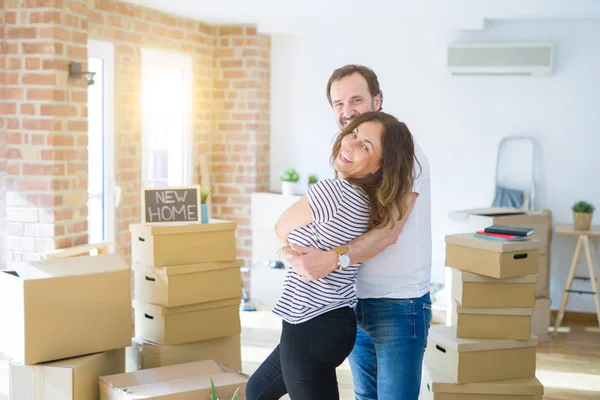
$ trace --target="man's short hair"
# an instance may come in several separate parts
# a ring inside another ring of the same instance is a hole
[[[330,92],[333,82],[337,81],[347,76],[357,73],[364,77],[368,85],[368,89],[370,94],[373,98],[379,94],[381,98],[381,107],[383,103],[383,96],[377,76],[373,70],[365,66],[359,65],[349,64],[336,69],[332,74],[327,84],[326,94],[330,105],[332,105],[332,101]]]

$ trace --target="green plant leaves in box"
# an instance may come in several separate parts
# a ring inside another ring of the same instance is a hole
[[[295,169],[291,168],[289,168],[282,172],[280,176],[281,181],[286,182],[298,182],[300,178],[299,174],[298,173]]]
[[[572,206],[572,210],[573,212],[584,213],[592,213],[595,211],[595,207],[591,204],[585,201],[578,201]]]

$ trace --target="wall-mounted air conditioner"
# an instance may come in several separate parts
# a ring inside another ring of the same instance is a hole
[[[447,68],[451,75],[513,75],[534,76],[538,75],[545,76],[552,74],[552,58],[553,49],[552,44],[546,43],[470,43],[468,44],[452,44],[448,45],[447,62]]]

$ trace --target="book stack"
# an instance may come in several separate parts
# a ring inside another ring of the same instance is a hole
[[[503,241],[523,241],[528,239],[536,230],[529,228],[506,226],[498,226],[494,225],[484,229],[483,231],[477,231],[475,234],[476,237],[482,238],[490,240]]]
[[[488,398],[501,400],[515,398],[534,400],[542,399],[543,387],[535,377],[537,338],[531,335],[532,312],[535,304],[535,285],[537,278],[539,244],[538,240],[498,240],[470,233],[446,236],[446,264],[452,270],[452,311],[451,326],[434,326],[430,330],[424,361],[423,398],[436,400],[461,398],[474,400]],[[516,235],[517,229],[502,229],[504,232],[488,232],[484,233],[526,237],[528,232],[523,231]]]

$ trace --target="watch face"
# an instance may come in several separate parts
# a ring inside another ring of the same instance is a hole
[[[339,256],[339,264],[341,268],[347,268],[350,264],[350,259],[348,255],[347,254],[343,254]]]

